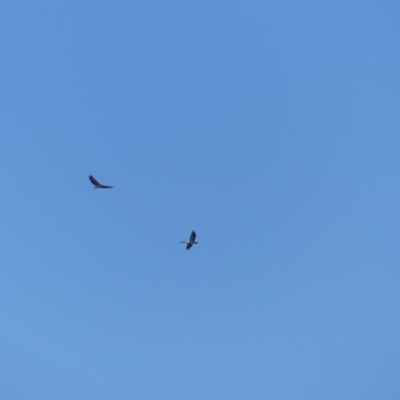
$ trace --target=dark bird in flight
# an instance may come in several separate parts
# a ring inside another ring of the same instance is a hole
[[[100,184],[92,175],[89,175],[89,179],[94,186],[94,189],[98,189],[99,188],[104,189],[113,188],[113,186],[108,186]]]
[[[191,248],[193,244],[197,244],[199,243],[195,241],[196,237],[196,232],[192,230],[189,240],[182,241],[179,243],[184,243],[186,244],[186,248],[187,250]]]

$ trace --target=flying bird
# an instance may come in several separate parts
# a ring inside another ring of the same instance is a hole
[[[108,186],[100,184],[92,175],[89,175],[89,179],[94,186],[94,189],[102,188],[103,189],[113,188],[113,186]]]
[[[193,244],[197,244],[199,243],[195,241],[196,237],[196,232],[192,230],[189,240],[182,241],[179,243],[185,243],[186,245],[186,249],[189,250],[192,246]]]

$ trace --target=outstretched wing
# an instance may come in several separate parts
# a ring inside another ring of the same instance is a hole
[[[94,186],[101,187],[101,184],[91,175],[89,175],[89,179]]]
[[[100,184],[92,175],[89,175],[89,178],[91,182],[95,187],[100,188],[113,188],[113,186],[108,186]]]
[[[190,237],[190,242],[194,242],[196,237],[196,232],[194,231],[192,231]]]
[[[187,250],[191,248],[193,244],[192,243],[188,243],[186,247]]]

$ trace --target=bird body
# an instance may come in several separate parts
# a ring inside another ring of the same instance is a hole
[[[113,186],[108,186],[100,184],[92,175],[89,175],[89,179],[94,186],[94,189],[100,189],[98,188],[104,189],[113,188]]]
[[[197,243],[199,242],[195,241],[196,237],[196,232],[194,231],[192,231],[189,239],[187,240],[181,241],[181,243],[185,243],[186,245],[186,249],[189,250],[193,245],[194,244],[199,244]]]

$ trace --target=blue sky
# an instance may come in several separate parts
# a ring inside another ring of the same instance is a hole
[[[0,397],[6,399],[123,399],[199,399],[394,400],[400,397],[399,185],[400,109],[399,3],[394,1],[115,1],[36,2],[6,1],[0,7],[1,94],[0,109],[2,192],[0,275]],[[199,244],[188,251],[178,242],[188,237],[192,228],[197,231]],[[91,173],[101,182],[116,186],[111,190],[93,190],[87,177]]]

